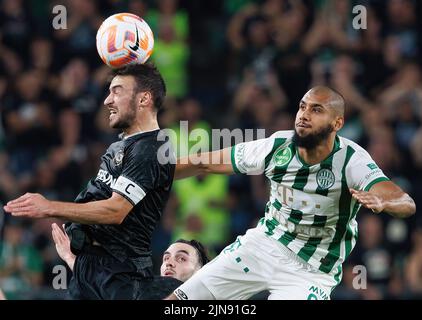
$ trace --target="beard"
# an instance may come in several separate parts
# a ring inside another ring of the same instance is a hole
[[[133,123],[136,117],[136,107],[135,96],[134,94],[129,103],[129,107],[127,112],[121,114],[119,109],[119,118],[115,123],[111,124],[112,129],[117,129],[124,130],[132,126]]]
[[[309,134],[303,137],[299,136],[295,128],[294,132],[293,141],[298,147],[302,147],[306,149],[312,149],[321,144],[322,141],[327,140],[330,134],[330,133],[334,131],[333,126],[330,124],[318,130],[317,132]]]

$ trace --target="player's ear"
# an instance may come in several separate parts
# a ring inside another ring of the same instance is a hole
[[[334,125],[334,130],[337,131],[338,131],[343,127],[344,123],[344,117],[339,116],[337,117],[336,117]]]
[[[147,91],[145,92],[141,92],[139,98],[138,102],[139,106],[144,107],[149,106],[152,102],[152,97],[151,92]]]

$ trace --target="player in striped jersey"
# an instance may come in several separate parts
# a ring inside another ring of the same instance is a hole
[[[408,217],[416,211],[414,200],[387,178],[365,150],[354,142],[337,135],[344,123],[344,98],[329,87],[315,87],[306,93],[300,102],[295,122],[295,130],[276,132],[269,138],[238,144],[230,148],[203,155],[203,163],[199,165],[188,164],[184,165],[178,164],[176,170],[176,179],[201,173],[220,173],[265,174],[271,185],[270,198],[265,209],[265,215],[255,228],[248,230],[246,234],[224,249],[220,255],[174,292],[169,298],[190,299],[245,299],[262,290],[270,290],[269,299],[329,299],[331,292],[341,279],[342,264],[354,247],[357,237],[356,214],[361,206],[371,209],[375,213],[385,212],[397,217]],[[220,164],[206,164],[212,155],[221,159]]]

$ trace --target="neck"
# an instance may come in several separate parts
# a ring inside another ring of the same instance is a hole
[[[124,130],[123,131],[124,135],[126,136],[134,134],[140,132],[152,131],[153,130],[159,129],[159,127],[156,114],[150,114],[145,118],[141,120],[137,121],[130,127]]]
[[[298,147],[298,151],[301,158],[309,165],[313,165],[321,162],[328,157],[333,150],[334,146],[335,136],[337,135],[333,134],[328,137],[328,139],[324,141],[319,145],[314,148],[311,149],[307,149],[303,147]]]

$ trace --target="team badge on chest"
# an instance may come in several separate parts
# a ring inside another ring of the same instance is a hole
[[[323,168],[317,172],[316,178],[318,186],[322,189],[328,189],[332,187],[334,185],[335,181],[335,176],[333,172],[329,169]]]
[[[122,162],[124,155],[124,154],[123,150],[119,150],[115,155],[113,159],[113,162],[115,166],[119,166]]]

